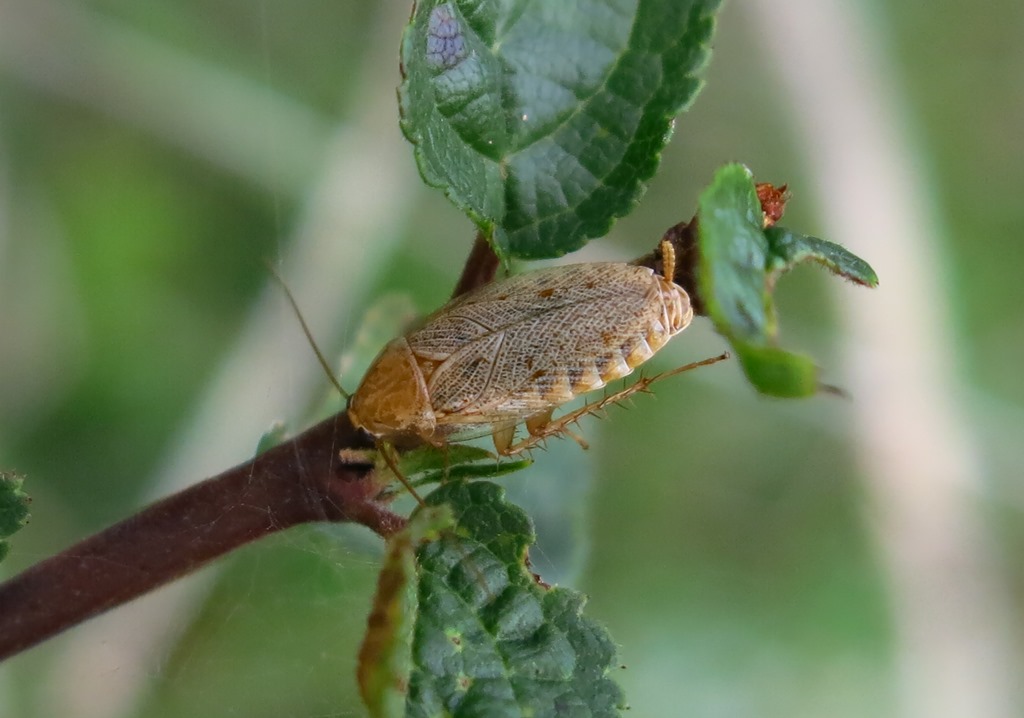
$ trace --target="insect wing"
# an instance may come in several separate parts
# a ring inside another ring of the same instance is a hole
[[[645,359],[658,347],[644,349],[651,327],[663,329],[665,311],[659,279],[648,269],[625,264],[598,263],[549,268],[495,282],[454,301],[430,317],[424,326],[407,337],[413,353],[428,364],[425,376],[431,401],[439,422],[505,425],[568,401],[578,394],[601,387],[608,381],[628,374],[636,363],[638,349]]]

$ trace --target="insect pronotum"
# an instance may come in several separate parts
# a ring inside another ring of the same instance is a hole
[[[568,433],[567,425],[587,413],[643,389],[655,378],[646,379],[601,401],[553,421],[552,413],[558,406],[632,372],[690,324],[693,312],[688,294],[673,282],[675,258],[671,243],[662,242],[664,273],[627,263],[590,263],[545,268],[496,281],[460,296],[426,318],[422,325],[391,341],[374,361],[349,403],[348,414],[353,424],[382,441],[396,446],[423,441],[438,446],[491,433],[499,454],[515,454],[554,434]],[[515,444],[516,426],[525,422],[530,437]],[[673,373],[723,359],[725,355],[669,372]]]

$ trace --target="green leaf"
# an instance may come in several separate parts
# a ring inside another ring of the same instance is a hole
[[[263,433],[258,441],[255,455],[257,456],[282,443],[290,437],[291,433],[286,423],[279,421],[275,421],[266,432]]]
[[[0,471],[0,562],[5,558],[9,551],[9,544],[5,539],[27,524],[29,516],[28,508],[31,501],[30,497],[22,490],[23,478],[13,473]]]
[[[405,481],[400,483],[382,454],[373,450],[366,452],[369,460],[373,461],[377,473],[382,479],[382,484],[391,484],[395,492],[400,493],[407,483],[415,487],[464,479],[495,478],[524,469],[532,464],[532,458],[499,461],[495,455],[485,449],[470,445],[453,443],[440,447],[424,445],[402,453],[399,460],[399,469]]]
[[[406,482],[416,488],[453,481],[500,477],[532,466],[532,458],[511,459],[498,457],[493,453],[480,447],[467,444],[451,443],[440,447],[427,444],[402,452],[398,460],[398,468],[404,481],[399,481],[382,453],[375,449],[369,449],[358,453],[364,454],[367,462],[372,463],[382,485],[391,485],[389,491],[399,494],[404,492]],[[395,497],[384,494],[379,500],[387,500]]]
[[[733,340],[733,345],[738,355],[741,365],[752,384],[763,393],[778,397],[795,398],[811,396],[818,392],[820,386],[818,368],[810,357],[778,348],[740,340]]]
[[[810,358],[776,347],[777,325],[771,294],[778,276],[799,262],[811,260],[821,263],[833,272],[870,287],[877,285],[877,276],[866,262],[839,246],[820,239],[797,234],[780,227],[763,228],[764,220],[760,203],[749,170],[741,164],[722,167],[700,198],[697,216],[700,260],[697,275],[697,287],[706,309],[718,331],[730,340],[751,383],[762,393],[783,397],[800,397],[814,395],[821,387],[816,366]]]
[[[403,38],[402,59],[405,79],[400,91],[403,131],[416,148],[417,163],[426,182],[439,188],[479,226],[503,259],[555,257],[581,247],[588,239],[606,234],[615,219],[631,211],[654,173],[671,132],[673,118],[690,104],[703,84],[695,75],[707,61],[718,0],[659,0],[510,3],[482,3],[478,0],[420,1]]]
[[[422,509],[414,515],[405,529],[389,539],[372,611],[368,621],[368,630],[359,652],[358,679],[361,695],[373,717],[403,716],[408,678],[411,668],[411,644],[416,608],[416,574],[415,551],[424,541],[437,539],[441,531],[453,525],[451,512],[445,505]]]
[[[482,448],[463,444],[450,444],[440,448],[426,445],[403,454],[400,464],[402,471],[414,486],[420,486],[460,479],[483,478],[494,478],[518,471],[532,465],[532,459],[528,458],[498,461],[494,454]]]
[[[402,606],[416,612],[411,632],[411,669],[407,676],[393,675],[384,683],[391,695],[387,700],[391,707],[404,696],[406,717],[453,715],[491,718],[552,715],[617,716],[624,703],[621,691],[609,676],[615,657],[615,646],[604,630],[581,615],[584,597],[572,591],[544,586],[530,571],[525,558],[535,536],[529,519],[520,509],[505,502],[502,488],[486,482],[449,482],[426,498],[431,507],[447,505],[454,511],[455,527],[417,549],[418,569],[414,588],[405,572],[403,585],[415,592]],[[394,614],[392,634],[398,636],[401,617]],[[398,595],[398,588],[389,588],[387,596]],[[371,711],[374,716],[401,714]]]
[[[768,244],[762,228],[763,220],[760,204],[748,169],[741,165],[733,164],[719,169],[711,185],[701,194],[698,207],[698,238],[700,249],[699,293],[719,331],[732,339],[749,340],[766,339],[771,332],[768,294],[765,282]]]
[[[776,276],[787,271],[797,264],[806,261],[816,261],[834,273],[873,289],[878,285],[878,279],[873,269],[863,260],[839,245],[814,237],[798,234],[782,227],[774,226],[765,230],[769,248],[768,270]]]

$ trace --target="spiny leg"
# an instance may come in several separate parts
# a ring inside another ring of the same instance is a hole
[[[496,428],[492,433],[492,437],[497,453],[502,456],[512,456],[516,432],[516,424]],[[525,424],[530,437],[545,433],[547,427],[551,424],[554,407],[546,410],[530,416],[525,419]],[[589,449],[589,444],[584,439],[564,426],[560,432],[571,437],[584,449]]]
[[[641,377],[631,385],[604,397],[598,401],[586,405],[564,415],[553,421],[542,424],[536,424],[530,429],[531,435],[518,443],[508,446],[505,451],[499,450],[503,455],[512,456],[534,447],[545,439],[562,434],[568,435],[580,442],[585,447],[586,443],[569,430],[568,426],[588,415],[598,412],[610,405],[622,401],[639,392],[646,392],[652,384],[658,381],[699,367],[706,366],[728,359],[730,355],[726,352],[720,355],[681,366],[650,377]]]
[[[554,407],[551,408],[527,418],[525,423],[528,433],[533,436],[543,433],[552,422],[552,416],[554,411]],[[561,432],[574,440],[581,448],[585,450],[589,449],[589,443],[581,436],[571,431],[567,427],[563,427]]]
[[[511,425],[502,427],[495,429],[492,433],[492,439],[497,453],[505,456],[514,442],[516,426],[513,424]]]
[[[545,411],[527,418],[525,422],[528,433],[533,436],[543,433],[552,422],[552,418],[554,407]],[[581,448],[585,450],[589,449],[589,443],[582,437],[568,429],[565,425],[560,431],[574,440]]]

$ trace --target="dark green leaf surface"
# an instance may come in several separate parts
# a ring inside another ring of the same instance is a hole
[[[569,590],[541,586],[524,561],[535,536],[529,518],[518,508],[505,502],[502,489],[487,482],[452,482],[441,487],[427,498],[429,505],[451,505],[455,516],[456,530],[444,532],[439,540],[423,544],[418,552],[419,577],[406,710],[408,716],[456,715],[495,718],[527,715],[617,716],[624,701],[620,690],[608,675],[614,662],[615,646],[603,630],[581,615],[583,597]]]
[[[0,472],[0,561],[5,558],[9,550],[9,544],[4,539],[12,535],[27,523],[29,515],[28,507],[31,499],[22,490],[23,479],[19,476],[8,472]]]
[[[672,119],[690,103],[702,85],[696,74],[707,61],[718,0],[582,0],[578,2],[492,3],[429,0],[419,3],[403,40],[402,57],[405,80],[400,91],[403,131],[416,146],[417,161],[425,181],[439,188],[482,229],[502,257],[534,258],[558,256],[582,246],[587,239],[606,234],[614,219],[630,212],[654,172],[671,131]]]
[[[719,331],[730,340],[750,381],[761,393],[783,397],[813,396],[820,388],[817,368],[809,357],[786,351],[776,346],[777,325],[770,291],[779,275],[801,261],[817,261],[836,273],[870,287],[877,285],[877,276],[868,264],[843,248],[823,240],[796,234],[779,227],[763,228],[763,214],[749,170],[741,165],[732,163],[719,170],[712,183],[701,196],[697,215],[700,252],[698,287],[708,313]]]

